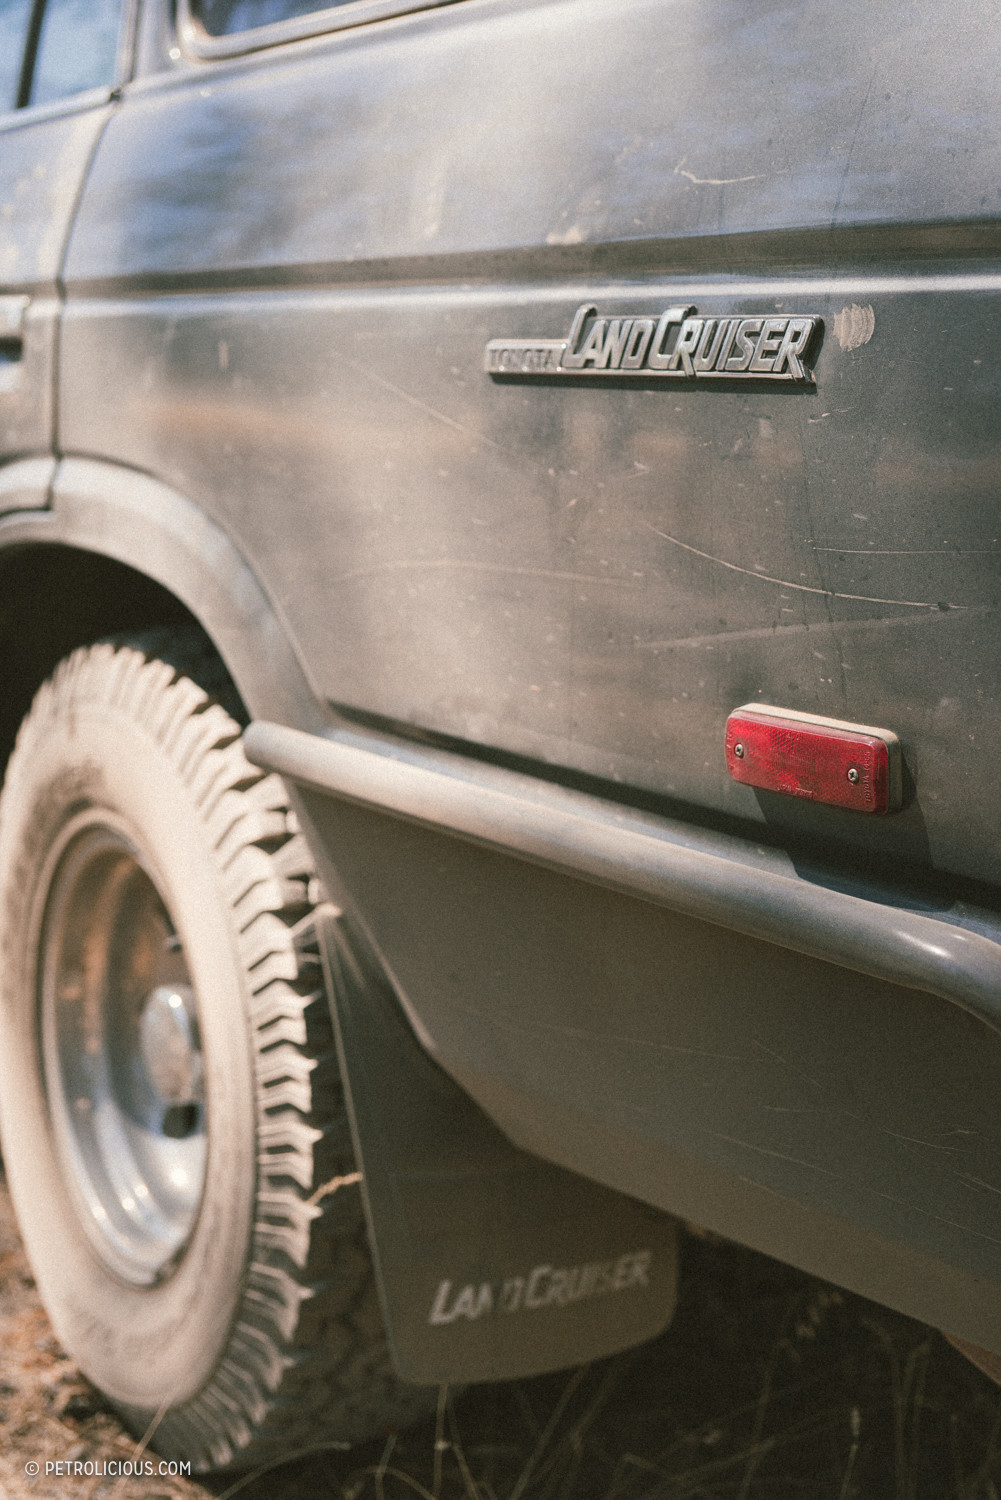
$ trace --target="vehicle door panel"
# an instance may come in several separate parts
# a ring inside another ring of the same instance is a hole
[[[53,394],[58,306],[57,283],[63,250],[82,179],[109,110],[94,108],[41,118],[35,113],[0,116],[0,461],[49,451],[53,441]]]
[[[318,693],[334,704],[655,792],[699,808],[997,880],[993,727],[997,706],[997,358],[991,353],[1001,282],[992,271],[1001,158],[993,83],[1000,33],[992,18],[962,6],[945,33],[936,8],[585,0],[469,0],[465,3],[227,63],[191,66],[138,87],[102,142],[71,244],[61,394],[66,445],[154,472],[199,502],[234,535],[285,614]],[[490,336],[565,337],[575,306],[591,300],[611,316],[648,314],[682,301],[710,314],[815,313],[825,324],[811,388],[499,383],[483,373],[483,347]],[[902,735],[919,798],[884,826],[758,795],[727,781],[721,747],[727,710],[753,697],[892,728]]]

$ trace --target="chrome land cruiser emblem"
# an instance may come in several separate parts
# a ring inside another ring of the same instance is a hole
[[[812,383],[813,376],[804,359],[823,320],[815,316],[698,317],[694,306],[671,306],[657,317],[599,317],[595,304],[583,304],[576,310],[567,339],[498,338],[490,340],[485,351],[485,370],[492,375],[511,377],[641,376],[647,378],[773,380]]]

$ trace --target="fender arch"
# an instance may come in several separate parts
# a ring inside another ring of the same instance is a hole
[[[125,628],[193,618],[205,631],[224,662],[250,714],[316,730],[327,722],[279,611],[234,542],[199,506],[168,486],[140,472],[92,459],[66,458],[57,465],[48,509],[18,509],[0,519],[0,583],[6,596],[0,612],[0,653],[17,632],[40,630],[58,644],[60,655],[88,638]],[[38,652],[40,674],[30,686],[28,698],[55,662],[45,649]]]
[[[415,1384],[519,1377],[605,1356],[661,1332],[674,1311],[678,1270],[677,1225],[659,1211],[516,1148],[424,1051],[376,947],[366,941],[364,917],[349,900],[344,911],[327,903],[317,910],[317,924],[387,1331],[399,1373]],[[229,671],[251,717],[315,733],[329,726],[275,605],[231,539],[197,505],[151,477],[99,461],[69,458],[59,463],[48,508],[27,509],[34,492],[18,491],[20,508],[0,518],[0,658],[14,690],[0,695],[0,754],[8,750],[34,690],[72,646],[126,629],[191,619],[205,631]],[[323,834],[305,817],[305,834],[318,854]]]

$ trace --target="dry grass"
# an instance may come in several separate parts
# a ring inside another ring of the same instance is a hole
[[[1001,1393],[933,1332],[730,1245],[691,1242],[679,1315],[669,1335],[629,1354],[576,1371],[504,1386],[472,1388],[455,1399],[443,1391],[436,1416],[422,1427],[352,1452],[316,1452],[266,1472],[197,1482],[155,1477],[44,1476],[45,1461],[131,1459],[137,1448],[57,1346],[41,1309],[0,1190],[0,1500],[263,1500],[706,1500],[1001,1500]],[[42,1466],[37,1478],[24,1473],[28,1461]]]
[[[639,1500],[813,1500],[998,1500],[1001,1495],[1001,1393],[931,1331],[732,1246],[695,1242],[689,1249],[682,1306],[672,1332],[639,1351],[566,1375],[471,1391],[441,1410],[436,1430],[404,1435],[362,1463],[317,1466],[304,1493],[350,1500]],[[246,1485],[244,1500],[262,1500],[269,1490]]]
[[[182,1479],[154,1476],[112,1478],[91,1473],[71,1476],[44,1473],[46,1462],[112,1464],[137,1458],[137,1443],[128,1436],[60,1348],[42,1309],[15,1228],[6,1192],[0,1177],[0,1500],[123,1500],[213,1500],[208,1490]],[[39,1474],[28,1474],[26,1465],[38,1464]]]

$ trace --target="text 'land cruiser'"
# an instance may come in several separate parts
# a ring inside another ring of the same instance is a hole
[[[311,1440],[358,1441],[423,1413],[437,1384],[522,1376],[605,1355],[660,1332],[674,1309],[679,1219],[760,1249],[1001,1356],[1001,758],[998,714],[1001,246],[1000,24],[989,6],[762,0],[359,0],[317,10],[301,0],[57,0],[0,0],[0,734],[0,1117],[5,1165],[36,1278],[61,1341],[135,1429],[198,1469],[262,1462]]]

